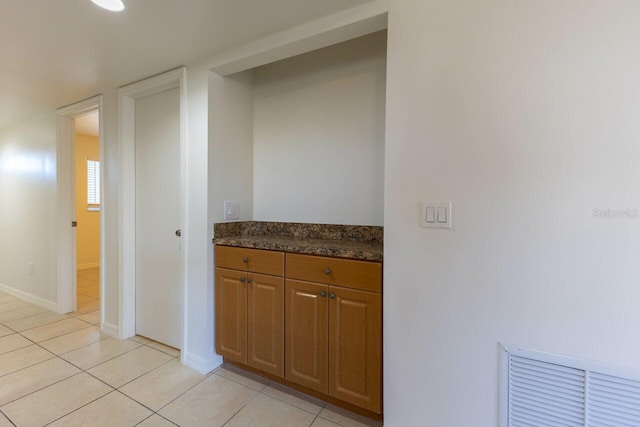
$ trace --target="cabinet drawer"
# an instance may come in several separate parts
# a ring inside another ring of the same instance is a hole
[[[286,277],[295,279],[328,284],[376,292],[381,292],[382,286],[382,268],[381,263],[343,259],[309,255],[291,254],[287,253],[286,256]]]
[[[221,267],[252,272],[278,276],[284,276],[284,252],[279,252],[255,249],[250,249],[215,245],[215,262],[217,267]]]

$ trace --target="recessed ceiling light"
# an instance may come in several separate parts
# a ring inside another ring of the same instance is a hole
[[[123,11],[125,8],[125,6],[122,0],[91,0],[93,3],[101,7],[110,11],[117,12]]]

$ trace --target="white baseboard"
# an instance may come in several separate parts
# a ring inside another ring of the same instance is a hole
[[[79,270],[83,270],[93,268],[100,267],[100,261],[95,261],[97,262],[93,262],[81,264],[77,264],[76,269]]]
[[[6,285],[0,283],[0,291],[4,292],[10,295],[32,304],[42,307],[46,309],[57,313],[57,303],[36,296],[26,292],[15,289]]]
[[[182,352],[181,363],[192,369],[193,369],[202,374],[207,374],[215,369],[223,363],[222,357],[216,355],[210,358],[206,358],[206,359],[192,353]]]
[[[111,323],[106,322],[102,322],[101,329],[103,333],[114,338],[119,339],[119,330],[118,326]]]

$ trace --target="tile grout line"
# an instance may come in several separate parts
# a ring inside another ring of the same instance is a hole
[[[14,331],[19,332],[23,332],[40,327],[47,326],[67,319],[74,318],[68,314],[59,314],[52,312],[43,312],[32,316],[28,316],[24,318],[16,319],[3,323],[2,324],[6,327]],[[59,319],[48,322],[35,326],[24,329],[19,331],[8,325],[10,323],[21,320],[27,319],[31,317],[35,317],[44,315],[51,313],[57,316],[67,316]]]
[[[113,389],[102,395],[87,403],[53,420],[45,424],[45,426],[48,426],[65,417],[79,410],[84,407],[89,405],[102,398],[114,392],[116,390],[114,389]]]
[[[12,426],[16,427],[16,424],[10,419],[9,418],[1,409],[0,412],[0,416],[4,417]]]
[[[37,362],[8,373],[0,376],[0,378],[3,378],[9,375],[25,370],[34,366],[36,366],[46,362],[57,357],[59,357],[49,351],[49,350],[45,349],[43,349],[54,356],[51,358]],[[35,345],[41,348],[37,343],[33,343],[29,345],[13,351],[21,350],[32,345]],[[7,352],[9,353],[5,353],[3,354],[8,354],[12,352]]]
[[[167,364],[172,362],[174,358],[171,359],[147,371],[125,383],[115,388],[118,390],[123,387],[149,373],[166,365]]]
[[[153,411],[156,413],[160,416],[167,419],[160,414],[159,413],[160,411],[165,408],[191,390],[200,384],[205,380],[210,377],[213,373],[212,371],[211,373],[204,375],[202,379],[201,379],[186,390],[184,392],[177,396],[161,407],[156,411]]]
[[[132,427],[135,427],[140,425],[151,418],[155,415],[170,423],[171,425],[175,426],[180,427],[179,425],[167,418],[156,412],[152,412],[149,416],[139,422]]]
[[[313,420],[311,422],[310,426],[314,423],[317,418],[325,419],[326,418],[320,417],[320,413],[327,405],[320,406],[320,410],[318,414],[316,414],[298,406],[274,396],[264,393],[264,390],[272,384],[279,384],[267,379],[268,384],[266,384],[261,390],[257,390],[243,383],[216,373],[216,371],[223,367],[222,365],[211,373],[231,381],[244,386],[258,392],[248,401],[228,420],[224,423],[222,427],[224,427],[228,423],[252,401],[260,394],[278,401],[314,416]],[[345,427],[339,424],[334,422],[334,423],[343,427]],[[251,378],[244,377],[251,380]],[[254,381],[258,382],[260,381],[252,380]],[[231,372],[235,372],[230,370],[229,370]],[[295,397],[292,393],[291,395]]]
[[[50,338],[45,339],[41,341],[38,341],[38,343],[43,342],[62,337],[69,334],[86,329],[87,329],[94,326],[89,324],[88,326],[84,327],[71,331],[60,334],[62,335],[57,335]],[[48,326],[53,325],[53,323],[49,325],[42,325],[44,326]],[[23,335],[25,338],[29,339],[29,338]],[[64,319],[67,320],[69,319]]]
[[[90,325],[90,326],[82,328],[53,337],[39,342],[39,343],[43,343],[72,334],[81,331],[94,327],[97,327],[100,334],[102,334],[99,329],[100,328],[95,325]],[[70,352],[74,351],[87,345],[90,345],[103,339],[100,339],[100,340],[90,343],[69,351],[61,354],[66,354]]]
[[[236,416],[246,407],[253,401],[257,398],[256,397],[260,394],[260,391],[257,391],[254,396],[250,399],[236,412],[225,422],[223,423],[221,427],[224,427]]]
[[[325,405],[321,406],[320,405],[316,405],[316,406],[320,406],[320,411],[316,414],[306,409],[302,408],[301,407],[290,402],[288,402],[278,397],[270,395],[264,392],[264,388],[260,393],[266,396],[279,401],[283,403],[287,404],[301,410],[318,417],[320,413],[325,407]],[[291,396],[296,397],[298,397],[291,393],[286,393]],[[315,405],[314,403],[308,402],[310,403]],[[303,401],[304,399],[299,398]]]
[[[63,360],[68,363],[75,367],[84,371],[87,371],[101,365],[114,359],[118,357],[129,353],[141,347],[141,345],[135,347],[122,353],[108,359],[106,359],[95,365],[93,365],[85,369],[64,358],[63,356],[73,352],[97,343],[101,340],[95,342],[78,348],[58,356]],[[126,339],[121,341],[127,341]]]
[[[77,372],[75,373],[62,379],[56,381],[52,383],[40,388],[33,391],[25,395],[4,403],[0,406],[0,407],[4,407],[21,399],[36,393],[52,386],[83,373],[84,372]],[[49,359],[47,360],[51,360],[53,359]],[[43,363],[45,362],[40,362]]]
[[[39,313],[33,314],[18,318],[9,320],[9,321],[20,320],[26,318],[35,316],[40,315],[44,313],[46,313],[46,309],[45,309],[41,307],[30,304],[30,306],[28,306],[16,309],[0,312],[2,315],[16,311],[23,310],[31,307],[36,307],[40,308],[45,311]]]

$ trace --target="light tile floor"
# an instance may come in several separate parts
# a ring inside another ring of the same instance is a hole
[[[98,317],[97,322],[99,322],[100,296],[100,267],[85,269],[77,271],[77,309],[75,313],[81,315],[92,313],[98,313]]]
[[[0,292],[0,427],[21,426],[175,426],[238,426],[281,427],[291,426],[334,427],[380,426],[381,424],[227,365],[203,376],[179,363],[179,351],[139,336],[120,341],[101,334],[97,325],[99,321],[98,303],[92,312],[85,306],[70,315],[56,315]]]

